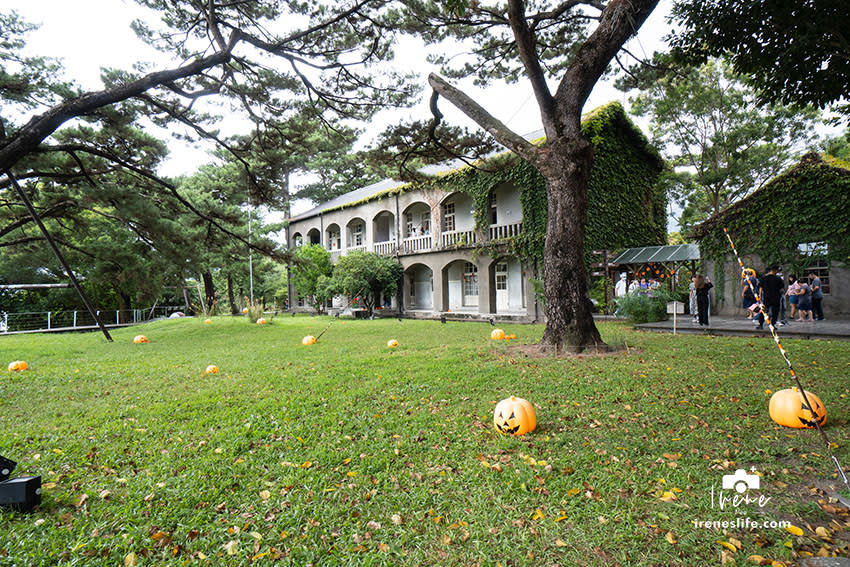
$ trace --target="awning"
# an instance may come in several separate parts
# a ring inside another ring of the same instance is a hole
[[[615,264],[637,264],[660,263],[673,263],[695,261],[700,260],[699,246],[695,244],[684,244],[680,245],[653,246],[630,248],[625,250],[618,255],[611,262]]]

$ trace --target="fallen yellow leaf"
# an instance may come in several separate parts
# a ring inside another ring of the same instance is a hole
[[[555,545],[558,547],[564,547],[568,545],[566,542],[561,539],[556,539],[555,541]]]
[[[124,558],[123,563],[124,567],[134,567],[138,564],[138,560],[137,555],[133,552],[129,552]]]
[[[538,508],[539,509],[536,509],[532,516],[531,520],[539,520],[544,519],[544,515],[542,511]]]
[[[722,546],[729,550],[730,552],[735,553],[737,552],[737,548],[732,544],[728,542],[722,540],[718,540],[717,543]]]
[[[796,536],[803,536],[803,532],[804,533],[802,529],[796,526],[793,525],[789,525],[785,527],[785,530],[792,534]]]
[[[263,501],[264,499],[264,501],[269,499],[271,495],[270,491],[266,490],[262,490],[259,494],[259,495]]]
[[[829,538],[831,537],[831,533],[826,528],[822,526],[818,526],[815,531],[816,534],[820,537],[825,538]]]
[[[669,544],[673,545],[677,544],[677,539],[675,535],[672,531],[668,531],[665,537],[665,538]]]
[[[759,555],[751,555],[746,559],[750,562],[757,565],[761,565],[765,558]]]

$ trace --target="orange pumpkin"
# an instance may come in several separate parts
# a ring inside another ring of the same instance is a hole
[[[305,336],[302,340],[302,345],[307,346],[312,345],[316,343],[316,339],[314,336],[308,335],[309,336]]]
[[[28,369],[28,365],[26,361],[17,360],[10,363],[9,362],[8,369],[9,372],[18,371],[24,371]]]
[[[501,329],[496,328],[492,330],[490,337],[493,340],[501,340],[505,339],[505,332]]]
[[[388,341],[387,346],[389,348],[395,348],[399,346],[399,342],[395,339],[392,339]]]
[[[216,374],[220,371],[216,365],[209,365],[206,369],[205,373],[210,374]]]
[[[134,337],[133,342],[136,344],[148,343],[150,342],[148,338],[146,336],[142,335],[137,335],[139,336]]]
[[[264,325],[267,324],[267,320],[264,318],[259,318],[256,322],[256,324],[260,325]]]
[[[533,407],[529,401],[512,396],[499,402],[494,411],[494,426],[500,432],[517,436],[533,431],[536,427],[536,415]]]
[[[250,310],[246,307],[244,308],[243,308],[242,312],[243,314],[247,314],[249,311]]]
[[[806,397],[813,407],[809,408],[798,388],[794,387],[776,392],[770,399],[769,410],[770,417],[777,423],[784,426],[794,428],[816,428],[816,422],[822,426],[826,423],[827,416],[825,407],[819,397],[810,391],[805,392]]]
[[[211,319],[207,319],[203,322],[206,324],[211,324],[212,322],[212,320]]]

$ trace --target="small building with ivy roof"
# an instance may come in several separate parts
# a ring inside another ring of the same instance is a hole
[[[428,180],[409,183],[387,180],[347,193],[292,218],[288,228],[289,247],[318,243],[327,249],[334,261],[351,250],[366,250],[396,257],[404,269],[404,280],[399,297],[381,299],[382,307],[417,317],[490,318],[530,321],[543,320],[543,309],[536,291],[540,282],[547,215],[547,201],[544,180],[532,166],[506,151],[471,167],[462,163],[425,168]],[[585,242],[588,265],[593,261],[592,249],[616,250],[639,245],[663,244],[666,237],[666,197],[658,181],[664,166],[662,158],[617,102],[600,107],[583,117],[582,132],[594,144],[595,158],[588,185],[588,208]],[[311,309],[294,294],[295,309]]]
[[[846,264],[850,254],[850,163],[810,152],[796,164],[748,196],[695,227],[691,234],[699,242],[705,273],[713,278],[715,298],[713,310],[722,315],[742,316],[741,297],[742,286],[741,271],[723,228],[727,229],[745,266],[756,269],[760,276],[770,265],[779,265],[787,284],[787,275],[794,274],[799,277],[814,273],[819,276],[824,294],[823,308],[826,318],[850,316],[850,273]]]

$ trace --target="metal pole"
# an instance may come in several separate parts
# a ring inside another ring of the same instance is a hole
[[[44,236],[69,278],[72,284],[80,296],[87,309],[93,316],[100,329],[108,341],[112,343],[112,338],[98,316],[96,310],[80,285],[52,237],[48,232],[41,219],[28,197],[10,170],[6,170],[5,173],[12,183],[27,209]]]
[[[47,330],[50,330],[51,328],[51,313],[49,310],[47,313]]]
[[[250,300],[250,304],[253,309],[254,303],[253,281],[252,260],[252,253],[249,247],[249,278]],[[248,238],[249,246],[251,241],[251,230],[252,232],[251,223],[251,209],[249,209],[249,216],[248,227],[249,231]]]

